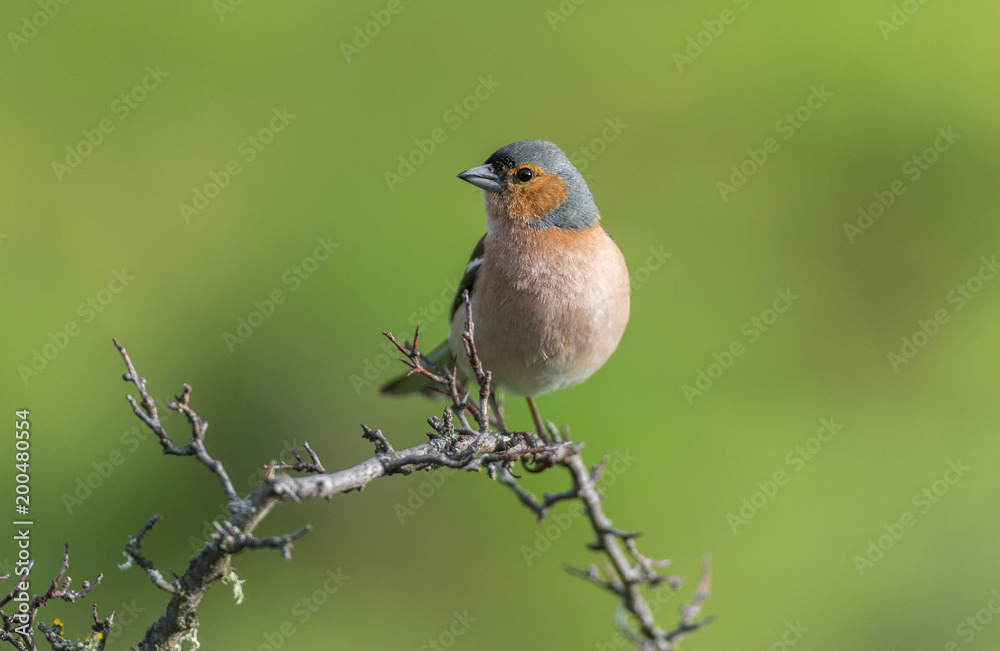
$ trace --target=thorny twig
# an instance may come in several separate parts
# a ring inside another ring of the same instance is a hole
[[[172,594],[170,603],[138,648],[144,651],[175,646],[182,640],[196,639],[199,602],[213,583],[230,575],[232,556],[242,550],[265,547],[278,548],[288,561],[293,542],[310,531],[308,525],[289,535],[256,539],[252,533],[275,505],[284,500],[329,499],[335,495],[361,489],[377,477],[446,467],[475,471],[483,470],[513,490],[519,500],[541,520],[558,502],[579,500],[596,536],[590,548],[608,557],[600,569],[594,564],[586,570],[568,569],[618,596],[621,608],[635,619],[636,632],[623,617],[615,617],[622,631],[642,649],[670,649],[687,634],[707,624],[712,618],[695,621],[708,594],[709,576],[706,560],[703,576],[691,604],[684,608],[680,624],[667,633],[657,623],[641,590],[667,583],[679,588],[679,578],[660,574],[656,569],[668,561],[655,561],[639,553],[634,540],[636,533],[616,529],[603,511],[602,496],[596,486],[608,457],[597,466],[588,468],[581,456],[583,444],[573,442],[549,423],[552,444],[524,432],[508,432],[504,427],[492,387],[492,375],[483,368],[476,351],[469,295],[463,296],[467,318],[462,341],[478,390],[474,396],[460,381],[457,368],[440,368],[418,349],[419,327],[412,344],[402,343],[390,333],[383,333],[401,352],[411,374],[420,374],[431,383],[430,389],[451,400],[440,416],[427,419],[432,429],[428,442],[402,450],[395,449],[381,430],[362,425],[363,436],[374,443],[376,455],[352,467],[328,473],[315,452],[306,444],[309,463],[293,450],[296,464],[268,464],[264,483],[244,498],[239,497],[221,462],[209,456],[204,442],[207,425],[190,406],[191,387],[185,383],[181,396],[167,406],[186,415],[191,427],[191,441],[184,447],[176,446],[161,424],[155,404],[124,347],[114,341],[128,369],[123,377],[139,389],[141,401],[128,397],[134,413],[156,434],[166,455],[194,456],[217,476],[226,495],[231,517],[214,525],[216,531],[196,555],[185,574],[170,582],[164,581],[138,549],[142,538],[159,518],[151,518],[137,536],[131,537],[125,554],[147,571],[156,584]],[[565,468],[572,478],[572,488],[537,498],[521,486],[511,469],[518,459],[529,472],[541,472],[556,466]],[[278,471],[307,472],[307,476],[293,477]]]

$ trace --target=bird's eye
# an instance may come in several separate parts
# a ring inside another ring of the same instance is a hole
[[[533,178],[534,174],[531,168],[527,167],[522,167],[516,171],[516,175],[517,179],[521,182],[525,182],[529,181]]]

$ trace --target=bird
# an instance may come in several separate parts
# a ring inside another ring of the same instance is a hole
[[[451,308],[451,326],[448,339],[428,356],[436,363],[451,368],[458,359],[459,374],[473,378],[462,340],[466,319],[463,295],[468,290],[477,351],[484,369],[491,372],[495,388],[526,399],[540,437],[547,437],[534,398],[581,383],[605,364],[619,344],[628,322],[630,306],[630,279],[624,256],[604,226],[587,182],[559,146],[543,140],[522,140],[497,149],[483,164],[460,172],[457,177],[482,190],[486,216],[486,231],[470,257]],[[405,394],[423,390],[428,380],[416,374],[397,377],[381,387],[382,394]]]

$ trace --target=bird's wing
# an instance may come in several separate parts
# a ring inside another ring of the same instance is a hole
[[[471,296],[485,253],[485,234],[477,244],[469,260],[463,277],[460,283],[450,311],[450,318],[453,318],[458,309],[463,305],[463,293],[467,290]]]

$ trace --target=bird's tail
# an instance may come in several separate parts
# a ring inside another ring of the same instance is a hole
[[[429,396],[441,397],[440,393],[432,390],[430,380],[422,375],[415,373],[411,375],[402,375],[388,382],[380,387],[380,393],[391,395],[402,395],[419,392]],[[453,368],[455,363],[455,357],[450,349],[447,341],[445,341],[426,356],[441,370]]]

